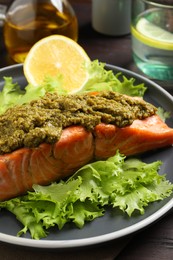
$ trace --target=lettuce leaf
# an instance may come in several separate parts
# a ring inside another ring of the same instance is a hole
[[[95,60],[91,62],[86,64],[86,68],[88,75],[88,79],[87,81],[79,92],[86,93],[84,92],[99,91],[107,90],[110,91],[114,91],[131,96],[136,96],[143,97],[145,92],[147,88],[145,87],[143,83],[135,85],[135,79],[133,78],[128,79],[120,72],[116,74],[111,70],[106,70],[105,67],[105,63],[100,62],[97,60]]]
[[[33,239],[39,239],[47,236],[49,227],[57,227],[60,231],[66,223],[73,222],[78,228],[82,228],[87,221],[91,221],[98,217],[104,216],[105,206],[118,207],[122,212],[122,214],[126,213],[130,217],[136,211],[143,215],[147,205],[152,202],[162,200],[172,194],[173,190],[173,185],[167,180],[165,175],[159,175],[158,172],[161,166],[161,162],[159,161],[147,164],[138,159],[132,158],[127,159],[117,151],[116,155],[104,161],[99,161],[86,165],[80,169],[66,181],[61,181],[58,183],[53,183],[48,186],[33,185],[33,191],[24,196],[0,203],[0,208],[5,208],[14,214],[23,225],[23,229],[18,232],[19,236],[29,231]]]
[[[24,93],[25,92],[21,90],[19,85],[17,84],[19,83],[13,83],[13,81],[11,77],[4,77],[4,86],[1,92],[0,93],[0,114],[1,114],[5,111],[10,107],[13,106]]]
[[[120,93],[125,94],[132,96],[143,96],[146,89],[143,84],[135,85],[135,81],[133,78],[129,79],[119,73],[114,75],[113,71],[105,69],[105,63],[100,63],[96,60],[86,64],[85,68],[88,74],[88,79],[80,92],[84,93],[92,91],[96,91],[109,90],[116,91]],[[13,83],[13,79],[10,77],[4,77],[4,86],[0,94],[0,114],[4,113],[7,109],[16,105],[20,105],[31,101],[39,98],[43,96],[48,92],[56,92],[59,94],[63,94],[65,95],[69,93],[63,88],[63,79],[62,75],[58,75],[55,77],[46,77],[42,85],[37,86],[33,86],[29,84],[22,90],[18,83]],[[122,80],[119,79],[121,76]]]
[[[169,111],[165,111],[162,107],[158,107],[157,112],[158,115],[164,123],[166,120],[167,118],[168,120],[171,116],[171,112]]]
[[[0,90],[0,114],[4,113],[7,109],[16,105],[20,105],[23,104],[28,103],[33,100],[37,99],[43,96],[48,92],[50,93],[57,92],[57,88],[60,94],[67,94],[67,93],[62,87],[62,77],[63,76],[59,75],[58,76],[54,78],[46,77],[45,80],[42,85],[36,87],[30,84],[28,84],[23,90],[16,82],[14,83],[12,78],[10,77],[4,77],[4,86],[2,90],[1,92]]]

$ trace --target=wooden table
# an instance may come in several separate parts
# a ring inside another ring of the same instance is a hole
[[[88,259],[93,260],[97,259],[104,260],[111,260],[115,259],[120,260],[169,260],[173,259],[173,209],[168,214],[151,226],[135,234],[92,247],[62,251],[43,251],[23,248],[9,245],[4,243],[0,243],[0,258],[4,260],[19,260],[42,259],[46,260],[53,259],[60,259],[67,260],[65,259],[83,260]],[[142,74],[133,63],[131,49],[131,36],[129,35],[122,37],[113,37],[101,35],[93,30],[91,24],[91,1],[87,0],[70,0],[76,12],[79,23],[79,42],[89,55],[91,59],[98,59],[103,62],[129,69],[142,75]],[[0,67],[11,65],[13,63],[8,56],[5,49],[2,36],[2,30],[0,30]],[[173,94],[173,82],[159,81],[158,83],[172,94]],[[0,4],[13,2],[9,0],[4,1],[0,1]]]

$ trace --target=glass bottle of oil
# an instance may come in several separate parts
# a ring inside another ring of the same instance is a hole
[[[7,50],[10,56],[15,62],[19,63],[23,63],[28,52],[34,43],[35,43],[42,38],[54,34],[59,34],[64,35],[77,41],[78,37],[78,28],[77,19],[73,9],[69,2],[65,0],[15,0],[7,11],[4,23],[4,39]]]

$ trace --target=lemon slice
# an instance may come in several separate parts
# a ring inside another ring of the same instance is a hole
[[[158,48],[169,50],[173,50],[173,34],[157,26],[150,22],[146,19],[145,18],[141,18],[138,22],[136,26],[136,29],[132,27],[132,34],[138,39],[142,42],[148,45],[153,47]]]
[[[53,35],[42,39],[33,45],[28,54],[23,64],[24,74],[28,82],[34,86],[41,85],[44,80],[46,76],[50,76],[54,77],[60,74],[63,76],[63,87],[70,93],[75,92],[82,88],[86,81],[87,81],[88,75],[84,67],[84,63],[90,61],[89,57],[82,47],[77,43],[71,39],[65,36],[59,35]]]

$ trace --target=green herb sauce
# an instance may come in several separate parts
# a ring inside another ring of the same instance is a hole
[[[36,147],[43,142],[50,143],[54,143],[60,139],[62,131],[65,128],[72,125],[82,125],[89,131],[93,131],[95,126],[100,123],[113,124],[119,127],[124,127],[132,124],[135,119],[144,119],[156,113],[156,108],[150,104],[141,99],[129,97],[115,92],[110,91],[108,92],[101,92],[96,95],[83,94],[73,95],[61,95],[49,93],[42,98],[20,106],[16,106],[7,110],[4,114],[0,116],[0,154],[8,153],[22,147]]]

